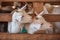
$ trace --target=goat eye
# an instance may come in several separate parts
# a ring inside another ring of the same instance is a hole
[[[43,25],[43,24],[44,23],[40,24]]]
[[[36,18],[37,20],[39,19],[37,18]]]
[[[24,17],[23,15],[22,17]]]

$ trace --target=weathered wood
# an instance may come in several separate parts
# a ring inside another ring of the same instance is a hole
[[[42,16],[44,17],[46,21],[53,22],[60,22],[60,14],[46,14]],[[1,14],[0,15],[0,22],[8,22],[12,20],[12,15],[8,13],[3,13]]]
[[[60,22],[60,14],[47,14],[43,15],[46,21],[53,22]]]
[[[16,1],[21,2],[59,2],[60,0],[0,0],[2,2],[12,2]]]
[[[42,0],[0,0],[2,2],[12,2],[16,1],[21,2],[38,2],[36,1],[40,2],[38,1],[44,1]]]
[[[60,0],[43,0],[43,2],[60,2]]]
[[[40,13],[43,9],[43,3],[39,2],[33,2],[33,7],[35,12],[36,11],[38,13]]]
[[[52,5],[60,5],[60,2],[47,2],[50,3]],[[46,3],[45,1],[44,5]]]
[[[11,21],[12,15],[7,13],[0,13],[0,22],[6,22]]]
[[[29,34],[9,34],[9,33],[2,33],[2,32],[0,33],[0,40],[60,40],[60,34],[33,34],[33,35],[29,35]],[[1,2],[14,2],[14,1],[18,1],[18,2],[38,2],[38,3],[36,3],[36,5],[35,5],[35,3],[34,4],[35,6],[36,6],[36,9],[35,10],[37,10],[37,12],[40,12],[41,11],[41,9],[43,7],[39,8],[41,5],[39,6],[39,2],[59,2],[60,0],[0,0]],[[60,15],[56,15],[55,14],[53,15],[53,14],[46,14],[46,15],[44,15],[44,17],[47,21],[55,22],[55,21],[60,21]],[[0,22],[8,22],[11,21],[12,17],[11,14],[0,14]],[[37,4],[38,4],[38,5]]]
[[[0,33],[0,40],[60,40],[60,34],[32,34],[34,35],[26,34],[12,34],[4,33]]]

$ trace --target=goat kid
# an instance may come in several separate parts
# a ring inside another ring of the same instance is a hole
[[[20,23],[22,19],[23,14],[25,11],[25,7],[26,9],[27,3],[26,5],[21,8],[22,9],[15,10],[11,13],[12,15],[12,22],[8,22],[8,32],[11,33],[19,33],[21,28],[22,28],[21,25],[21,23]]]
[[[33,22],[30,24],[28,32],[30,34],[34,34],[36,31],[41,30],[45,30],[46,33],[53,33],[53,25],[46,21],[42,15],[44,12],[43,10],[42,13],[41,11],[38,15],[35,11],[36,16],[37,15]],[[37,19],[36,20],[36,18],[37,18]]]

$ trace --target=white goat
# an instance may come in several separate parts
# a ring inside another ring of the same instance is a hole
[[[36,31],[41,30],[45,30],[47,34],[48,33],[52,33],[53,32],[53,28],[52,24],[51,24],[45,20],[43,16],[42,15],[44,11],[42,11],[42,12],[38,14],[35,12],[37,16],[36,17],[32,23],[30,24],[28,32],[30,34],[34,34]],[[37,19],[36,20],[36,18],[37,18]]]
[[[8,22],[8,32],[11,33],[19,33],[20,31],[21,25],[20,21],[21,22],[23,14],[25,11],[25,9],[27,5],[23,6],[21,9],[15,10],[11,13],[13,13],[12,16],[12,22]]]

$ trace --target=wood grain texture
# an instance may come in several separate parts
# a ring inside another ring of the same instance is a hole
[[[21,2],[59,2],[60,0],[0,0],[2,2],[12,2],[16,1]]]
[[[0,13],[0,22],[6,22],[11,21],[12,15],[7,13]]]
[[[60,22],[60,14],[46,14],[42,16],[44,17],[46,21],[53,22]]]
[[[33,2],[33,7],[35,12],[36,11],[38,13],[40,13],[43,9],[43,3],[39,2]]]
[[[0,0],[0,1],[5,2],[12,2],[16,1],[21,2],[33,2],[44,1],[42,0]]]
[[[53,22],[60,22],[60,14],[46,14],[42,16],[44,17],[46,21]],[[3,13],[1,14],[0,15],[0,22],[8,22],[12,20],[12,15],[8,13]]]
[[[60,2],[60,0],[43,0],[43,2]]]
[[[26,34],[12,34],[4,33],[0,33],[0,40],[60,40],[60,34],[32,34],[34,35]]]

